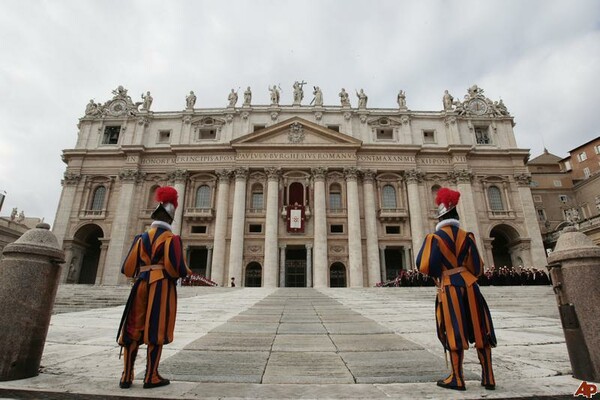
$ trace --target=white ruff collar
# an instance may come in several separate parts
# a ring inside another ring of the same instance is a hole
[[[153,221],[151,225],[152,228],[159,228],[159,227],[167,230],[172,231],[172,229],[171,225],[163,221]]]
[[[460,223],[458,220],[454,219],[445,219],[447,220],[443,220],[438,223],[435,228],[436,231],[442,228],[442,227],[450,225],[460,227]]]

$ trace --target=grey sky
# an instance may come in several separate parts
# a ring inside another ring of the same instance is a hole
[[[230,89],[253,87],[253,104],[268,104],[268,85],[281,84],[283,104],[292,104],[291,83],[302,79],[323,89],[325,104],[338,104],[337,94],[342,86],[352,94],[362,87],[369,96],[369,107],[396,107],[395,98],[400,89],[405,90],[410,110],[442,110],[442,94],[447,88],[454,97],[461,99],[472,84],[478,84],[492,100],[502,99],[516,120],[515,133],[519,147],[531,149],[532,158],[540,154],[545,144],[549,151],[564,158],[571,149],[600,135],[595,122],[600,98],[600,1],[475,1],[332,1],[80,1],[2,0],[0,6],[0,188],[8,191],[2,215],[17,207],[28,216],[45,217],[47,222],[53,222],[61,190],[60,181],[66,166],[60,159],[61,151],[75,146],[78,122],[90,98],[102,102],[112,98],[111,91],[121,83],[137,102],[142,91],[152,91],[154,111],[183,110],[187,93],[193,89],[198,97],[196,107],[225,107]],[[304,104],[313,97],[308,92]]]

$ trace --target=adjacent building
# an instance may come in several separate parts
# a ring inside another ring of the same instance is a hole
[[[403,90],[398,94],[396,107],[368,108],[368,96],[361,90],[356,108],[352,106],[348,93],[341,89],[339,105],[324,105],[322,93],[316,86],[312,103],[303,105],[303,84],[295,83],[293,104],[280,105],[279,89],[271,87],[271,105],[253,105],[251,89],[247,89],[239,106],[237,93],[232,90],[226,108],[195,108],[196,95],[190,91],[182,111],[152,111],[150,92],[142,103],[134,103],[121,85],[105,103],[90,102],[79,122],[76,145],[62,153],[67,166],[53,231],[63,244],[67,261],[61,281],[115,285],[125,282],[119,268],[135,234],[150,226],[156,188],[173,184],[181,197],[172,229],[182,236],[190,268],[225,286],[233,276],[240,286],[289,287],[365,287],[396,277],[401,269],[414,268],[414,259],[424,237],[437,223],[434,199],[438,188],[446,185],[462,192],[459,210],[463,226],[474,233],[486,264],[546,267],[546,255],[530,187],[531,177],[525,163],[530,152],[516,147],[513,118],[501,101],[492,101],[474,84],[460,102],[446,92],[442,99],[443,110],[427,111],[409,110]]]

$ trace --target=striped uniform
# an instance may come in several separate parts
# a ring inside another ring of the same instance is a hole
[[[439,286],[435,309],[438,338],[446,350],[450,351],[453,371],[443,384],[464,389],[464,381],[462,372],[463,350],[467,349],[470,343],[474,343],[482,366],[482,385],[492,389],[495,385],[491,361],[491,347],[496,347],[496,338],[489,309],[477,283],[477,279],[483,272],[483,264],[476,246],[473,233],[460,229],[458,220],[447,219],[439,223],[435,233],[427,235],[417,257],[416,263],[421,273],[428,275],[438,280]]]
[[[136,278],[127,303],[119,328],[118,343],[123,346],[127,345],[133,341],[156,345],[166,344],[172,342],[176,315],[177,303],[176,280],[189,274],[183,255],[181,238],[159,224],[154,223],[149,231],[135,237],[133,244],[123,264],[121,272],[128,277]],[[140,273],[140,267],[152,265],[159,268]]]

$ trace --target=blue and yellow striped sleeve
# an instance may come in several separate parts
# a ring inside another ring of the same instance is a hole
[[[420,250],[416,260],[416,265],[420,272],[426,275],[434,277],[441,277],[442,258],[442,254],[440,250],[437,237],[432,234],[428,234],[425,239]]]

